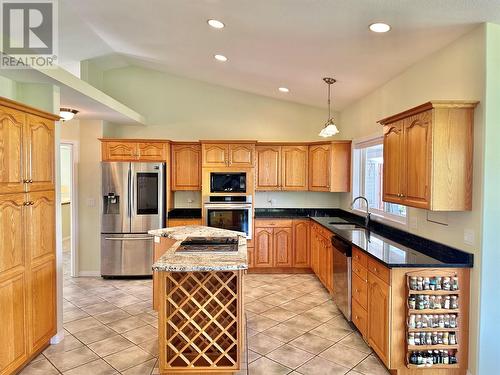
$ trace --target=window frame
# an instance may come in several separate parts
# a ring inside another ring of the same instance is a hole
[[[366,152],[366,148],[378,145],[383,145],[383,136],[379,135],[353,141],[352,156],[352,192],[351,201],[357,196],[366,196],[365,191],[365,182],[366,170],[363,156],[358,156],[358,152]],[[407,205],[406,216],[395,215],[382,210],[371,208],[368,211],[374,218],[395,223],[408,227],[409,217],[409,211]],[[366,205],[360,205],[351,208],[352,211],[366,216],[366,209],[362,208]],[[387,204],[391,202],[383,202]]]

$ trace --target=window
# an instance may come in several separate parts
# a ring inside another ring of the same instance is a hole
[[[379,216],[406,224],[406,214],[407,216],[406,206],[383,202],[382,198],[383,194],[383,138],[378,138],[373,140],[356,144],[354,150],[353,183],[353,197],[362,196],[366,197],[369,203],[370,212]],[[362,200],[358,200],[355,205],[354,209],[365,210],[365,206]]]

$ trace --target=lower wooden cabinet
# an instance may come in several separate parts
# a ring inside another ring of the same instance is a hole
[[[386,366],[389,366],[389,333],[390,317],[389,313],[390,303],[390,286],[372,273],[368,271],[368,304],[367,308],[368,322],[368,327],[366,337],[369,344]]]
[[[292,244],[293,239],[292,228],[276,228],[273,230],[274,252],[274,256],[273,267],[292,267],[293,263],[292,254],[293,249]]]
[[[352,302],[352,310],[351,314],[352,318],[351,317],[352,321],[358,329],[360,333],[361,333],[363,337],[366,337],[367,333],[368,325],[368,319],[367,312],[357,301],[353,299]]]
[[[0,338],[0,346],[2,350],[0,357],[0,375],[12,374],[29,359],[48,344],[51,337],[56,334],[56,279],[55,256],[55,218],[54,191],[37,192],[0,195],[0,312],[2,327]]]
[[[274,251],[273,232],[274,228],[255,228],[254,255],[254,263],[255,267],[268,268],[273,267],[273,255]]]
[[[293,222],[293,266],[296,268],[310,268],[310,226],[309,219],[294,219]]]
[[[287,268],[293,266],[293,232],[290,220],[273,220],[268,223],[264,220],[256,223],[254,246],[254,266],[257,268]]]
[[[184,226],[191,225],[202,225],[202,220],[201,218],[179,219],[181,218],[177,219],[168,219],[168,227]]]
[[[328,235],[330,232],[316,224],[312,224],[311,229],[311,238],[310,242],[311,256],[311,267],[313,271],[318,277],[324,286],[329,292],[333,292],[334,285],[333,284],[333,248]]]

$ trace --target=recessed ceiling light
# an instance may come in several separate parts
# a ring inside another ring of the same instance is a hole
[[[229,59],[225,56],[220,54],[216,54],[215,56],[214,54],[214,58],[219,61],[224,62],[225,62]]]
[[[209,19],[207,22],[210,26],[217,29],[221,29],[225,27],[225,24],[222,22],[218,20],[213,19]]]
[[[383,33],[387,32],[391,30],[391,26],[385,23],[373,23],[369,25],[369,29],[374,32],[379,33]]]
[[[287,93],[290,91],[288,88],[284,87],[279,87],[278,89],[280,92]]]

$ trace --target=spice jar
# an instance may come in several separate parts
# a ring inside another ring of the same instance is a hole
[[[413,351],[411,354],[409,361],[411,365],[412,364],[416,365],[418,363],[417,360],[417,352]]]
[[[432,332],[432,345],[437,345],[438,343],[438,333],[436,332]]]
[[[409,282],[409,286],[410,290],[417,290],[417,278],[416,276],[412,276],[411,278],[410,276]]]
[[[423,291],[423,279],[422,277],[418,277],[417,280],[417,290],[421,291],[422,289]]]
[[[423,289],[425,290],[429,290],[430,288],[430,279],[429,277],[425,277],[423,280]]]
[[[414,335],[414,339],[415,345],[422,345],[422,342],[421,333],[417,332]]]
[[[432,345],[432,334],[431,332],[427,332],[425,336],[425,345]]]
[[[451,301],[450,296],[446,296],[444,300],[444,309],[450,309],[450,303]]]
[[[408,345],[413,345],[411,346],[415,345],[415,334],[411,332],[409,333],[408,334]]]
[[[450,277],[444,277],[443,280],[443,290],[445,290],[449,291],[451,288],[451,283],[450,285],[451,280]]]
[[[433,323],[432,327],[435,328],[439,327],[439,314],[438,316],[437,314],[433,316]]]
[[[436,296],[432,295],[429,298],[429,308],[431,309],[438,308],[436,307],[435,306],[436,300]]]
[[[445,345],[449,345],[449,334],[448,332],[444,332],[443,335],[443,344]]]
[[[441,290],[442,288],[442,279],[443,278],[439,277],[434,278],[436,279],[436,290]]]
[[[448,336],[449,341],[449,345],[456,345],[457,343],[456,337],[456,333],[452,332],[450,333],[449,334],[449,338]]]
[[[416,315],[415,326],[417,328],[422,328],[422,315]]]
[[[424,295],[423,297],[424,305],[424,309],[429,309],[430,301],[430,296],[428,295]]]
[[[434,277],[430,279],[430,283],[429,286],[430,290],[435,290],[436,288],[436,277],[435,279]]]
[[[434,308],[437,309],[441,309],[442,307],[442,296],[436,296],[435,303],[435,304]]]
[[[454,290],[455,291],[459,289],[458,277],[453,277],[452,280],[452,286],[451,284],[452,290]]]
[[[438,325],[440,328],[444,328],[445,326],[444,320],[444,316],[443,315],[439,315],[439,318]]]
[[[450,315],[446,314],[445,316],[444,314],[444,328],[450,328]]]
[[[416,302],[415,295],[414,297],[413,295],[409,297],[408,301],[409,309],[415,309],[416,307]]]
[[[416,328],[416,319],[415,314],[414,316],[413,314],[409,316],[408,323],[408,327],[411,328]]]
[[[450,314],[450,322],[449,324],[450,328],[456,328],[457,326],[457,322],[456,315],[452,314],[451,316]]]
[[[458,296],[455,295],[451,296],[451,298],[450,305],[451,309],[458,309]]]

